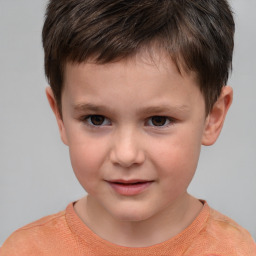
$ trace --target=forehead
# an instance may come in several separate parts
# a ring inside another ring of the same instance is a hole
[[[135,89],[139,92],[143,92],[142,88],[146,90],[152,89],[155,84],[155,94],[162,89],[161,84],[169,84],[173,88],[183,84],[198,85],[196,77],[193,72],[187,73],[178,69],[176,64],[171,59],[163,58],[159,56],[155,57],[154,59],[143,56],[136,56],[132,58],[110,63],[102,64],[98,64],[92,61],[89,61],[85,63],[76,64],[68,63],[65,68],[64,83],[64,90],[68,88],[71,89],[73,88],[80,89],[86,88],[87,90],[91,89],[114,90],[120,92],[120,90],[127,90],[130,88]],[[188,86],[187,89],[191,89]]]
[[[162,109],[175,108],[184,109],[188,109],[195,103],[202,100],[202,96],[198,86],[195,74],[191,72],[189,73],[179,72],[174,62],[169,58],[159,55],[151,58],[147,55],[136,55],[135,57],[115,62],[103,64],[98,64],[93,61],[77,64],[67,63],[65,70],[65,78],[63,95],[62,100],[70,103],[74,109],[111,109],[116,111],[121,110],[128,115],[128,111],[136,111],[139,109],[156,109],[160,104]]]
[[[69,84],[70,75],[72,76],[74,71],[81,74],[85,72],[85,68],[89,74],[91,70],[95,73],[110,73],[115,67],[116,71],[119,67],[125,68],[127,73],[131,73],[137,68],[142,68],[146,71],[153,76],[159,73],[167,73],[173,76],[179,76],[183,78],[199,85],[197,73],[187,69],[185,64],[182,58],[173,59],[168,53],[160,48],[156,47],[146,47],[143,49],[138,51],[137,53],[127,57],[127,58],[118,59],[110,62],[102,63],[97,61],[96,57],[92,57],[86,61],[80,63],[76,62],[71,62],[67,61],[64,66],[64,81],[63,85]],[[144,76],[146,73],[144,71]]]
[[[65,59],[62,63],[65,71],[67,65],[71,64],[74,65],[84,64],[85,63],[102,65],[111,64],[119,62],[126,63],[137,63],[141,62],[149,65],[153,65],[157,67],[164,66],[168,67],[170,63],[174,64],[176,67],[178,72],[184,75],[189,74],[193,74],[196,78],[196,72],[189,69],[187,64],[182,55],[181,52],[175,52],[168,50],[162,45],[157,41],[153,41],[141,46],[136,50],[120,56],[118,55],[109,61],[100,56],[103,54],[101,52],[95,53],[86,57],[86,59],[82,59],[81,61],[77,61],[72,59]]]

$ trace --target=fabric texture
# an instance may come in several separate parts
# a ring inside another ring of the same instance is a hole
[[[203,208],[200,213],[190,226],[187,227],[184,231],[167,241],[149,247],[139,248],[132,248],[116,245],[100,238],[88,228],[76,214],[72,203],[67,206],[66,210],[56,214],[45,217],[22,228],[14,232],[6,241],[3,245],[0,251],[0,256],[83,256],[141,256],[168,256],[166,255],[178,256],[182,255],[187,256],[256,256],[256,248],[255,243],[249,233],[232,220],[218,212],[210,208],[205,201]]]

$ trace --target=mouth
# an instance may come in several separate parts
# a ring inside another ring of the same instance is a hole
[[[121,195],[128,196],[132,196],[137,195],[145,191],[153,182],[154,181],[148,180],[110,180],[112,181],[107,181],[113,190],[117,193]]]

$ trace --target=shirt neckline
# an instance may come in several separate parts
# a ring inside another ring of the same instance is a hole
[[[210,214],[210,208],[206,201],[200,200],[203,204],[203,207],[198,215],[190,225],[180,233],[166,241],[147,247],[128,247],[117,245],[106,240],[100,237],[91,230],[79,217],[76,213],[74,209],[74,202],[69,204],[66,209],[66,213],[65,215],[67,223],[70,229],[73,234],[81,239],[87,244],[94,244],[99,250],[102,246],[103,248],[101,249],[108,248],[108,250],[113,250],[113,252],[118,253],[137,252],[144,252],[149,250],[154,251],[162,251],[167,248],[169,248],[169,254],[171,249],[175,252],[181,249],[181,244],[185,245],[188,247],[191,243],[193,239],[203,228],[206,224],[208,218]]]

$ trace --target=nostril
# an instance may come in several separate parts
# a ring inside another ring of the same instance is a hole
[[[145,160],[145,158],[144,151],[143,151],[139,148],[138,148],[133,145],[128,146],[126,145],[119,144],[119,145],[112,149],[111,153],[110,154],[110,159],[112,163],[116,165],[117,164],[123,167],[128,168],[135,165],[142,164]]]

